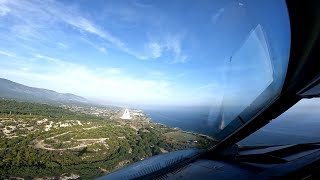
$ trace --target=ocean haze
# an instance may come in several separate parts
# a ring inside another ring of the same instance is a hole
[[[167,125],[173,127],[182,129],[182,130],[211,135],[214,133],[215,127],[215,123],[217,119],[218,109],[220,108],[216,107],[214,108],[206,106],[167,106],[168,107],[148,108],[143,108],[144,112],[155,122]]]

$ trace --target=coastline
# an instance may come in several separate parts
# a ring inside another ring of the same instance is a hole
[[[154,123],[154,124],[163,126],[167,128],[172,128],[179,131],[183,133],[190,134],[197,136],[200,136],[208,139],[212,141],[217,141],[215,142],[219,141],[210,136],[205,134],[192,131],[190,131],[184,130],[179,127],[172,127],[168,125],[162,123],[156,122],[149,116],[143,111],[145,110],[138,110],[142,112],[144,116],[148,119],[150,123]]]

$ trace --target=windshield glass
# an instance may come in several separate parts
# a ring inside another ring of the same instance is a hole
[[[0,0],[0,177],[6,178],[15,177],[42,177],[78,178],[91,179],[114,171],[131,163],[143,160],[152,156],[184,149],[205,149],[216,144],[248,121],[277,97],[283,85],[287,69],[290,47],[290,25],[285,1],[273,0],[262,2],[252,0],[236,1],[232,0],[170,1],[115,1],[109,0],[81,1]]]
[[[238,144],[245,146],[260,146],[283,145],[291,144],[308,143],[313,143],[320,142],[320,131],[319,133],[320,124],[319,120],[320,114],[319,110],[320,106],[320,98],[315,98],[313,99],[302,99],[296,104],[284,113],[272,121],[264,127],[256,132],[252,134],[240,142]]]

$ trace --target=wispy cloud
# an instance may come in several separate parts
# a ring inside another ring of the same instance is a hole
[[[149,52],[151,58],[155,59],[161,57],[164,52],[172,52],[174,55],[174,57],[172,61],[169,62],[172,63],[185,63],[187,59],[188,56],[183,53],[182,50],[182,43],[184,35],[182,33],[178,33],[176,34],[167,34],[162,36],[160,41],[158,42],[152,41],[150,42],[146,45],[147,49],[146,51]]]
[[[154,7],[150,4],[144,3],[136,1],[133,1],[133,4],[138,7],[143,8],[147,8]]]
[[[25,39],[40,38],[43,40],[47,39],[48,37],[44,30],[50,31],[50,25],[56,29],[58,27],[51,25],[55,23],[63,22],[71,26],[76,29],[80,32],[95,35],[113,45],[114,47],[139,59],[145,60],[147,57],[136,52],[129,48],[122,40],[106,30],[100,27],[93,22],[86,18],[80,15],[80,13],[76,9],[72,9],[64,6],[54,1],[22,1],[14,0],[10,1],[0,1],[0,11],[1,15],[10,15],[14,16],[18,20],[16,24],[11,28],[13,32],[21,38]],[[106,49],[102,47],[99,47],[98,50],[104,53],[106,52]]]
[[[151,54],[152,58],[159,58],[162,54],[162,49],[163,49],[160,44],[155,42],[150,42],[152,43],[149,43],[147,47]]]
[[[7,1],[5,0],[1,0],[0,5],[0,16],[3,16],[10,12],[10,9],[6,6],[3,4]]]
[[[107,68],[96,68],[96,70],[99,74],[103,74],[107,76],[112,75],[119,75],[123,73],[124,73],[124,69],[123,68],[109,67]]]
[[[77,28],[82,32],[85,32],[90,33],[96,35],[101,38],[112,44],[112,45],[120,50],[137,58],[137,59],[144,60],[161,57],[161,53],[159,47],[155,46],[151,46],[149,47],[152,52],[152,56],[149,56],[139,52],[132,49],[124,42],[118,37],[115,36],[110,32],[105,29],[103,29],[91,21],[81,16],[80,16],[78,12],[74,12],[71,14],[64,13],[62,9],[58,8],[57,9],[58,5],[54,8],[50,7],[49,11],[50,11],[54,14],[58,15],[62,21]],[[106,49],[102,47],[98,47],[98,46],[91,43],[91,45],[100,51],[104,53],[106,52]]]
[[[163,52],[170,52],[174,55],[173,63],[185,63],[188,57],[182,51],[182,44],[183,38],[182,33],[160,34],[161,41],[155,41],[147,42],[144,50],[139,51],[138,49],[132,48],[124,41],[119,37],[115,36],[113,33],[98,25],[93,21],[83,16],[77,8],[67,6],[55,1],[40,1],[36,0],[32,1],[26,1],[14,0],[6,1],[2,0],[0,3],[0,15],[4,16],[8,15],[12,16],[16,19],[10,28],[13,34],[20,38],[31,41],[37,39],[37,40],[46,42],[46,44],[56,40],[57,33],[63,33],[63,31],[59,25],[63,22],[84,35],[80,38],[90,41],[90,45],[102,53],[106,53],[106,48],[100,46],[94,42],[89,40],[87,35],[94,35],[109,44],[113,47],[136,58],[141,60],[156,59],[162,56]],[[64,43],[58,42],[58,46],[61,48],[67,48]],[[137,7],[141,8],[143,7],[137,6]]]
[[[93,42],[87,39],[83,38],[81,38],[82,41],[88,44],[94,48],[95,49],[103,53],[107,53],[107,52],[106,48],[102,46],[97,43],[93,43]]]
[[[117,41],[115,37],[104,31],[103,31],[99,28],[93,23],[86,19],[80,16],[73,16],[69,14],[67,14],[61,13],[60,9],[54,9],[57,11],[56,14],[60,14],[62,20],[71,25],[78,28],[80,30],[97,35],[101,37],[101,38],[105,38],[109,40],[110,41],[115,42]]]
[[[213,24],[217,24],[216,23],[223,13],[224,13],[225,9],[224,8],[220,8],[218,11],[211,16],[211,21]]]
[[[173,51],[175,55],[174,63],[182,63],[186,62],[187,58],[187,55],[183,54],[182,51],[182,46],[181,48],[183,36],[180,34],[173,36],[169,36],[167,40],[167,47],[168,49]]]
[[[66,61],[60,60],[62,59],[54,58],[50,57],[39,54],[35,54],[34,57],[40,59],[41,59],[54,63],[58,65],[63,65],[67,64]]]
[[[58,42],[57,45],[59,48],[66,49],[70,47],[64,43],[60,42]]]
[[[0,55],[4,55],[10,57],[16,57],[16,55],[12,53],[4,51],[0,51]]]

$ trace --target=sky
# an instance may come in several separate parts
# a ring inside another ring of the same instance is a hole
[[[8,79],[29,86],[49,89],[64,93],[73,93],[91,99],[107,103],[127,105],[131,104],[146,105],[198,105],[219,104],[228,93],[233,93],[226,90],[226,83],[229,79],[227,70],[238,69],[242,72],[248,70],[248,63],[255,69],[246,74],[234,73],[237,77],[232,79],[232,87],[247,87],[249,83],[255,82],[259,88],[269,82],[271,76],[281,84],[284,76],[290,48],[290,28],[284,3],[276,0],[260,3],[253,1],[184,1],[180,0],[168,1],[122,1],[96,0],[92,1],[80,0],[61,1],[47,0],[0,0],[0,77]],[[257,27],[261,28],[264,43],[259,37],[247,43],[252,33]],[[230,58],[240,50],[244,49],[240,54],[239,61],[230,68]],[[269,46],[267,51],[251,48],[265,46]],[[265,68],[261,64],[267,61],[268,66],[267,71],[258,71]],[[269,66],[282,70],[280,74],[271,70]],[[247,80],[251,77],[261,77],[265,79]],[[251,61],[240,60],[250,56]],[[271,8],[275,12],[269,14]],[[242,48],[245,43],[249,47]]]

